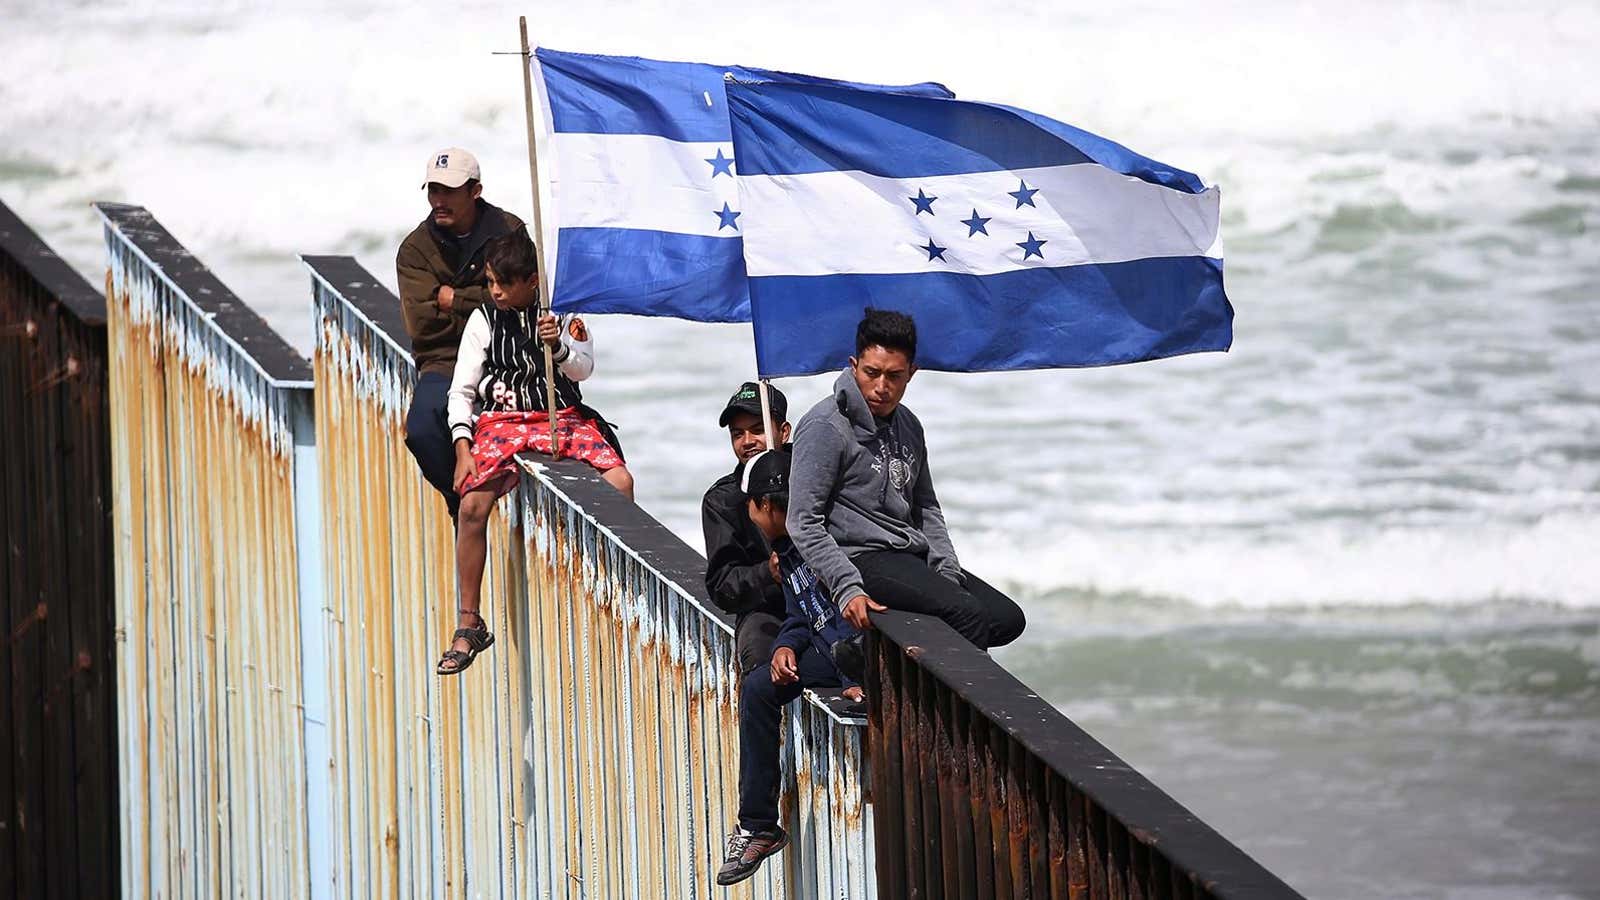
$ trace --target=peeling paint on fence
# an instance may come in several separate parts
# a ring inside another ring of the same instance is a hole
[[[309,257],[316,339],[314,367],[292,350],[142,208],[100,203],[107,249],[106,320],[116,599],[120,879],[124,897],[706,898],[1019,897],[1295,898],[1299,896],[939,621],[898,612],[876,613],[868,642],[871,767],[862,722],[839,717],[837,696],[806,695],[791,706],[785,733],[781,806],[792,842],[754,878],[730,890],[713,884],[725,833],[737,816],[739,682],[732,622],[705,599],[702,558],[581,463],[523,458],[519,490],[501,500],[491,521],[484,612],[498,640],[463,676],[439,678],[433,664],[453,632],[455,563],[448,515],[404,448],[404,422],[417,372],[402,342],[398,300],[348,257]]]
[[[308,589],[298,570],[295,444],[309,444],[310,369],[141,208],[101,203],[108,257],[106,280],[116,576],[121,763],[122,886],[126,897],[294,896],[309,885],[301,701],[301,592]]]
[[[454,630],[454,543],[443,503],[420,477],[403,441],[415,370],[402,342],[397,300],[348,257],[309,257],[316,331],[314,367],[296,354],[141,208],[101,203],[108,257],[106,309],[116,600],[122,894],[129,897],[861,898],[876,897],[1299,897],[942,623],[903,613],[876,614],[867,652],[874,802],[868,803],[867,728],[838,714],[838,697],[808,693],[790,707],[782,756],[782,812],[792,840],[782,856],[733,890],[714,886],[714,873],[737,809],[739,676],[731,621],[706,601],[702,558],[581,463],[523,458],[519,490],[501,500],[491,522],[484,610],[498,641],[461,677],[436,677],[433,664]]]
[[[452,629],[454,554],[443,504],[420,477],[401,440],[416,371],[400,340],[398,300],[348,257],[309,257],[317,321],[317,421],[326,525],[329,715],[336,805],[333,872],[338,896],[634,897],[873,897],[861,723],[840,719],[816,696],[794,704],[784,754],[786,813],[796,835],[783,860],[731,891],[713,884],[724,835],[735,819],[738,767],[736,658],[730,621],[709,607],[701,587],[704,559],[578,463],[533,464],[492,520],[485,610],[498,641],[462,678],[440,679],[431,670]]]

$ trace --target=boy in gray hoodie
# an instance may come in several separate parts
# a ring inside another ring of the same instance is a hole
[[[857,330],[855,355],[836,381],[832,395],[818,402],[800,421],[794,439],[791,494],[786,526],[803,556],[847,619],[858,628],[870,628],[867,612],[890,608],[937,616],[981,649],[1006,644],[1021,634],[1026,618],[1015,602],[961,568],[947,530],[927,462],[924,433],[919,419],[900,402],[915,370],[916,326],[907,314],[867,308]]]

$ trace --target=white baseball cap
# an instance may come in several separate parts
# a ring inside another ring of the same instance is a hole
[[[469,180],[481,180],[479,165],[475,157],[469,152],[461,148],[451,147],[439,151],[430,157],[425,172],[424,189],[430,183],[438,183],[450,188],[460,187]]]

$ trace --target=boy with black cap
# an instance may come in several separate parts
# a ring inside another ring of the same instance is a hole
[[[719,608],[736,617],[736,644],[742,674],[768,665],[772,643],[784,618],[784,598],[773,566],[771,548],[747,515],[744,496],[739,487],[741,468],[749,459],[771,447],[765,429],[757,383],[745,382],[730,398],[719,419],[719,427],[727,428],[737,463],[735,470],[717,480],[705,493],[702,503],[702,520],[707,560],[706,587],[709,597]],[[787,403],[781,390],[768,386],[769,401],[780,447],[788,441],[790,426],[786,423]]]
[[[741,486],[749,518],[773,547],[786,605],[786,618],[774,642],[769,665],[746,674],[739,699],[740,734],[739,827],[730,834],[716,883],[729,886],[753,875],[763,860],[787,845],[788,836],[778,823],[779,752],[782,709],[808,688],[842,687],[845,698],[858,705],[863,699],[860,678],[859,631],[845,620],[789,538],[786,526],[791,453],[786,450],[760,452],[745,463]]]

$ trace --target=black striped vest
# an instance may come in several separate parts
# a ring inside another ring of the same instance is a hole
[[[546,403],[546,379],[542,346],[536,338],[537,309],[519,310],[501,310],[487,303],[482,309],[489,321],[491,334],[481,377],[477,386],[483,411],[503,411],[513,409],[524,411],[544,411]],[[558,362],[556,366],[556,396],[558,407],[563,409],[577,405],[583,401],[579,385],[562,373]],[[567,331],[569,316],[559,318],[563,335]],[[555,352],[559,358],[565,348],[559,346]],[[500,392],[496,390],[497,383],[504,386]],[[508,393],[512,402],[502,399]]]

